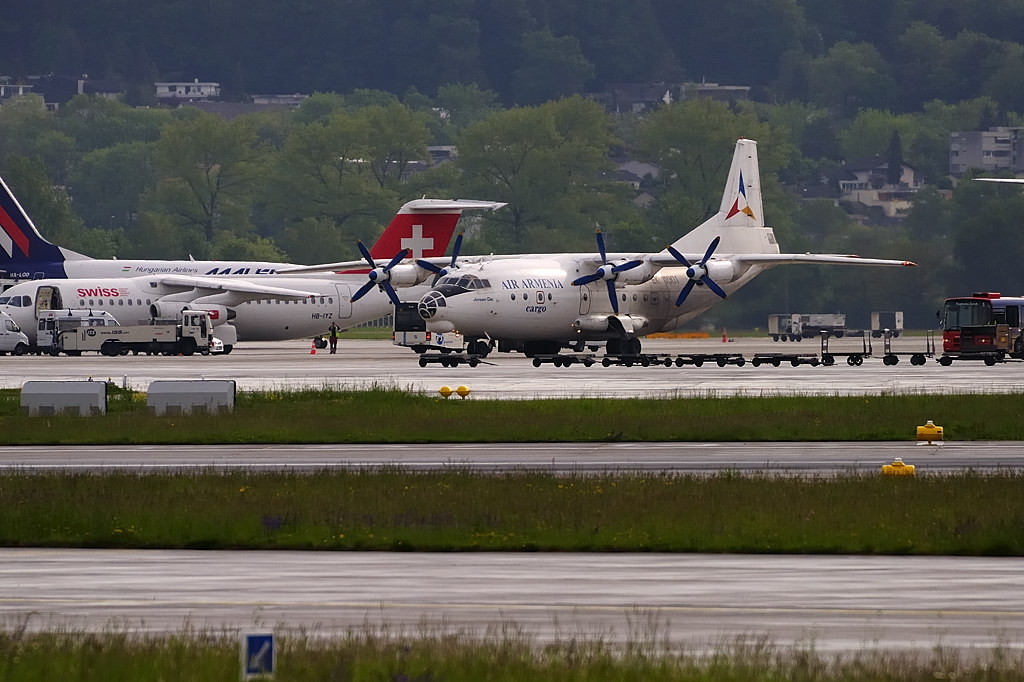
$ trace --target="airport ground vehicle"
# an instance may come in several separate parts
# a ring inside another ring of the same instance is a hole
[[[980,360],[991,366],[1008,358],[1024,358],[1024,338],[1022,328],[1024,297],[1005,297],[997,292],[975,292],[970,296],[945,299],[940,316],[943,344],[943,353],[939,360],[940,364],[948,366],[955,360]]]
[[[871,321],[870,330],[873,338],[882,338],[888,332],[890,337],[894,338],[898,338],[904,330],[904,315],[903,311],[873,311],[871,314]]]
[[[768,332],[774,341],[800,341],[805,338],[818,338],[823,331],[837,337],[842,337],[846,329],[846,315],[841,313],[832,314],[820,313],[808,314],[792,313],[768,315]]]
[[[181,312],[176,322],[123,326],[81,326],[62,332],[57,338],[57,353],[63,352],[69,355],[79,355],[83,352],[95,351],[108,356],[126,355],[130,353],[177,355],[209,354],[213,347],[213,327],[209,312],[190,310]]]
[[[109,312],[103,311],[62,309],[39,312],[35,345],[32,350],[37,354],[46,353],[57,355],[61,350],[57,343],[61,333],[72,331],[81,327],[116,326],[120,324]]]
[[[15,355],[22,355],[30,351],[29,343],[27,337],[13,319],[5,313],[0,312],[0,355],[5,355],[8,353]]]
[[[460,352],[465,350],[466,346],[463,336],[457,332],[431,332],[426,329],[426,322],[417,311],[418,301],[412,302],[403,302],[395,306],[394,320],[393,343],[397,345],[409,347],[417,353],[421,354],[428,351],[453,352]]]

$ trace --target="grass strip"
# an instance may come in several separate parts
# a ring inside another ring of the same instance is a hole
[[[458,469],[422,473],[388,468],[374,471],[333,469],[312,474],[253,471],[148,474],[6,473],[0,476],[0,546],[127,548],[470,551],[612,551],[889,554],[1024,556],[1024,473],[952,474],[911,477],[851,474],[826,477],[777,477],[726,472],[710,477],[670,473],[559,475],[524,470],[485,475]]]
[[[276,679],[285,682],[333,680],[385,680],[466,682],[575,681],[772,682],[784,679],[811,682],[882,680],[896,682],[945,679],[963,682],[1024,679],[1021,651],[1008,647],[965,655],[941,647],[927,652],[888,652],[870,648],[852,653],[821,653],[813,645],[780,647],[763,637],[750,636],[721,642],[705,651],[659,640],[657,632],[619,644],[602,637],[573,634],[542,644],[527,632],[507,624],[490,628],[481,637],[439,626],[422,625],[415,633],[396,632],[384,626],[332,637],[311,633],[281,634],[276,641]],[[88,633],[69,631],[35,634],[16,631],[0,632],[0,679],[7,681],[72,679],[81,682],[165,682],[172,679],[205,682],[241,679],[237,635],[221,632],[186,632],[169,636],[143,635],[122,632]]]
[[[969,395],[785,396],[749,397],[682,396],[674,399],[554,399],[511,401],[445,399],[390,389],[355,391],[328,389],[294,391],[240,392],[232,414],[156,417],[147,413],[144,395],[109,387],[108,414],[100,417],[30,417],[20,414],[18,391],[0,391],[0,430],[7,444],[360,443],[646,441],[882,441],[915,439],[915,427],[930,419],[944,427],[947,440],[1024,440],[1024,395]]]

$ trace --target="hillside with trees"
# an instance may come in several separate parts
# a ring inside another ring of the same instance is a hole
[[[417,196],[465,196],[510,202],[507,208],[489,215],[467,241],[465,252],[593,249],[593,229],[600,225],[615,250],[658,250],[715,210],[734,141],[741,136],[759,140],[767,218],[785,251],[837,252],[913,259],[922,265],[915,272],[811,267],[777,268],[702,319],[709,324],[762,325],[767,312],[846,311],[855,326],[873,309],[904,309],[911,325],[927,327],[941,298],[980,289],[1021,293],[1016,271],[1021,192],[1015,188],[949,181],[949,133],[1021,123],[1024,93],[1024,5],[1014,2],[791,0],[584,2],[467,0],[413,1],[308,0],[298,3],[173,0],[33,3],[11,0],[0,26],[0,76],[88,73],[124,84],[125,102],[80,95],[51,113],[37,95],[11,98],[0,105],[0,171],[47,238],[93,256],[285,259],[310,263],[357,257],[355,240],[373,238],[401,202]],[[863,224],[826,200],[800,201],[793,188],[815,182],[842,160],[874,156],[901,159],[923,173],[929,184],[900,226]],[[690,100],[666,105],[647,115],[611,114],[583,95],[623,82],[704,80],[752,86],[751,101]],[[224,99],[242,101],[255,92],[316,92],[295,110],[268,111],[227,120],[191,108],[150,107],[154,80],[221,81]],[[650,204],[637,205],[632,188],[614,180],[612,157],[655,163],[662,171],[642,182]],[[430,145],[455,145],[456,160],[410,174]]]

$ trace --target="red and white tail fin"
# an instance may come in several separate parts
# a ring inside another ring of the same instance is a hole
[[[409,202],[402,206],[391,222],[370,249],[371,256],[376,260],[389,260],[404,249],[408,249],[412,258],[440,257],[445,255],[463,210],[474,209],[494,210],[506,204],[497,202],[466,200],[418,199]]]

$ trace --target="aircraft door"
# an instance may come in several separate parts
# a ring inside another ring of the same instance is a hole
[[[352,314],[351,289],[348,285],[339,283],[334,286],[336,286],[338,302],[338,314],[339,318],[344,319],[350,318]]]
[[[589,285],[584,285],[579,287],[580,295],[580,306],[579,311],[581,315],[589,314],[590,311],[592,291]]]
[[[63,308],[62,298],[59,288],[55,286],[40,286],[37,290],[35,309],[35,315],[37,319],[40,313],[51,310],[59,310]]]

